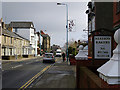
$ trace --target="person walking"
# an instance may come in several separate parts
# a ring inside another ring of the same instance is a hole
[[[64,52],[62,53],[63,63],[65,60],[65,53]]]

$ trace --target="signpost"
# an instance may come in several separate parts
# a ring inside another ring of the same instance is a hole
[[[111,36],[94,36],[94,59],[110,59],[111,57]]]

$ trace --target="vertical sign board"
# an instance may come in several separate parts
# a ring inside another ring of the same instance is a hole
[[[111,36],[94,36],[94,58],[97,59],[110,59],[111,57]]]

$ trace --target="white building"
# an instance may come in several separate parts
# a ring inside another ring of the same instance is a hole
[[[36,51],[35,46],[36,48],[35,41],[35,29],[33,23],[34,22],[11,22],[8,26],[8,28],[11,27],[13,28],[13,32],[15,32],[21,36],[29,40],[30,41],[30,45],[32,49],[33,47],[32,54],[35,54],[35,49]]]
[[[36,31],[35,36],[35,56],[39,55],[38,54],[38,52],[37,52],[39,47],[38,46],[39,37]]]

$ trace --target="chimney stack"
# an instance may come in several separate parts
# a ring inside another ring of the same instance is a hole
[[[8,27],[7,29],[12,32],[13,32],[13,28],[12,27]]]
[[[1,20],[2,28],[5,29],[5,22],[4,24],[2,17]]]

